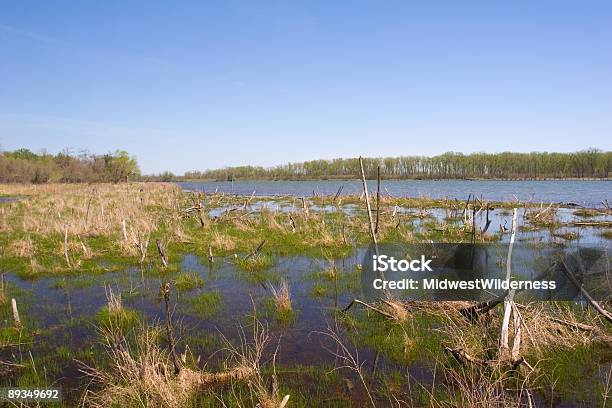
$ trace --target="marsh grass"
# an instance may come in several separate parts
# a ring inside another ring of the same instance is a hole
[[[181,359],[183,363],[179,373],[175,374],[169,353],[159,345],[164,328],[157,326],[142,326],[128,337],[103,330],[101,332],[108,363],[95,366],[82,363],[81,371],[88,376],[93,387],[88,389],[83,396],[84,406],[97,407],[148,407],[155,406],[171,408],[179,408],[195,406],[198,401],[221,401],[229,399],[223,395],[231,392],[232,388],[240,383],[246,385],[252,406],[257,405],[267,408],[279,407],[278,385],[271,390],[264,376],[264,355],[271,339],[266,327],[256,320],[251,327],[252,333],[248,337],[243,327],[239,327],[239,341],[237,345],[221,335],[222,347],[217,351],[225,356],[222,371],[210,372],[197,367],[191,363],[196,361],[189,353],[188,347]],[[272,357],[272,367],[273,371],[276,351]],[[229,390],[222,387],[229,383]],[[215,389],[220,386],[221,392]]]
[[[599,233],[599,235],[600,237],[608,240],[612,240],[612,229],[607,229]]]
[[[590,218],[602,214],[602,211],[600,211],[595,209],[583,208],[579,208],[581,209],[574,210],[573,213],[576,217],[586,218]]]
[[[286,279],[283,279],[278,287],[271,284],[269,286],[275,305],[278,310],[291,311],[292,307],[291,295],[288,282]]]
[[[287,325],[293,322],[296,317],[292,302],[290,289],[288,281],[283,278],[278,286],[268,283],[268,286],[272,296],[272,303],[271,305],[276,317],[276,320],[283,325]]]
[[[261,253],[237,260],[236,265],[240,268],[246,271],[253,272],[261,271],[270,268],[274,262],[273,258],[269,255]]]
[[[438,407],[465,407],[480,406],[485,407],[528,406],[529,400],[534,404],[533,397],[536,392],[548,396],[556,395],[568,400],[578,401],[582,404],[599,406],[609,393],[605,380],[593,382],[599,362],[604,364],[609,355],[609,337],[605,325],[592,311],[569,302],[530,303],[519,307],[523,329],[521,355],[528,361],[516,371],[499,364],[481,365],[466,361],[459,362],[449,354],[446,358],[440,358],[445,347],[459,348],[479,361],[495,361],[498,352],[500,317],[494,310],[471,323],[458,312],[470,302],[409,302],[405,304],[393,302],[381,302],[375,306],[386,312],[387,316],[365,309],[339,315],[339,321],[347,330],[347,336],[357,344],[377,351],[390,361],[404,365],[419,364],[438,372],[437,377],[444,378],[429,389],[423,388],[426,404]]]
[[[298,203],[290,215],[275,210],[270,198],[268,207],[256,212],[243,198],[220,194],[193,196],[169,184],[82,185],[8,186],[7,192],[29,194],[29,199],[0,206],[0,254],[5,269],[33,279],[48,274],[65,275],[57,287],[67,291],[79,287],[76,277],[90,283],[87,273],[118,271],[136,265],[147,275],[174,278],[178,291],[190,292],[179,309],[209,320],[224,306],[219,290],[200,291],[204,280],[195,272],[172,274],[180,269],[181,255],[189,252],[206,258],[210,247],[218,260],[234,259],[239,270],[235,275],[266,286],[271,294],[263,299],[272,318],[285,325],[295,320],[299,305],[291,296],[290,286],[274,266],[277,256],[297,255],[315,257],[324,263],[308,275],[314,298],[337,295],[360,287],[361,269],[347,270],[335,266],[334,262],[370,242],[367,215],[358,196],[342,197],[343,205],[359,205],[347,215],[339,203],[331,203],[328,197],[313,197],[305,212]],[[458,311],[464,305],[447,302],[402,303],[391,301],[376,304],[387,316],[364,310],[337,315],[346,330],[340,342],[378,352],[393,365],[408,367],[416,363],[440,377],[435,388],[410,391],[422,405],[446,407],[463,406],[499,407],[525,405],[525,390],[538,386],[548,399],[565,392],[571,394],[576,383],[592,394],[608,395],[605,386],[589,386],[584,383],[593,377],[593,366],[610,354],[601,334],[609,330],[596,315],[575,305],[548,303],[521,305],[520,312],[525,328],[521,353],[536,370],[526,374],[522,368],[514,373],[461,364],[443,352],[445,347],[460,347],[480,360],[495,358],[499,334],[499,310],[494,310],[476,322],[468,322]],[[269,380],[275,372],[265,371],[261,361],[269,338],[259,323],[252,322],[254,340],[247,341],[243,331],[240,345],[218,338],[201,340],[201,345],[192,338],[184,337],[183,374],[175,377],[169,355],[162,346],[164,335],[159,328],[144,327],[140,314],[124,306],[121,295],[107,288],[107,303],[94,318],[107,334],[108,354],[101,365],[87,372],[99,388],[89,391],[83,400],[92,406],[195,406],[200,400],[212,405],[277,407],[283,392]],[[461,222],[464,203],[457,201],[382,197],[379,230],[380,242],[466,242],[471,236],[471,226]],[[225,377],[202,370],[189,355],[188,343],[227,355]],[[525,205],[526,229],[555,231],[559,224],[555,206]],[[0,328],[0,345],[32,340],[28,333],[6,324]],[[157,238],[165,243],[171,265],[161,268],[155,245]],[[36,381],[33,366],[24,370],[23,385]],[[557,320],[591,325],[597,329],[587,331],[563,324]],[[502,234],[484,235],[477,232],[477,241],[498,240]],[[208,212],[223,206],[234,209],[214,218]],[[57,349],[59,361],[74,357],[67,348]],[[315,205],[333,205],[337,210],[327,213],[317,212]],[[390,373],[380,374],[394,388],[400,387]],[[201,213],[183,211],[195,202],[201,203]],[[446,222],[432,218],[439,208],[445,209]],[[252,257],[234,255],[251,253],[265,239],[265,247]],[[358,370],[348,353],[336,357]],[[22,318],[30,329],[27,307],[20,307]],[[232,384],[218,388],[209,386],[212,379]],[[13,295],[11,288],[0,291],[0,301]],[[43,360],[52,374],[59,371],[52,361]],[[589,397],[578,392],[571,397],[590,403]],[[383,392],[392,401],[399,391],[388,389]],[[362,372],[365,387],[373,386],[372,379]],[[11,321],[3,306],[0,311],[3,322]],[[395,206],[412,209],[405,213],[395,212]],[[291,398],[311,406],[307,397]],[[332,376],[335,388],[344,379]],[[66,265],[64,250],[68,253],[72,268]],[[338,406],[348,402],[343,394]],[[511,204],[501,204],[502,212]]]
[[[105,287],[105,291],[107,299],[107,305],[101,308],[96,315],[96,320],[100,326],[105,327],[108,329],[116,329],[122,332],[129,330],[136,326],[141,320],[140,314],[136,311],[124,307],[121,293],[113,291],[112,287],[110,285]]]
[[[223,306],[222,296],[218,290],[203,292],[189,299],[189,311],[194,313],[203,318],[211,318],[220,311]]]
[[[0,240],[8,269],[24,277],[33,278],[49,274],[72,274],[77,270],[81,272],[117,271],[130,266],[159,265],[155,243],[157,239],[167,243],[171,269],[177,270],[181,254],[189,252],[208,257],[208,247],[219,257],[250,253],[262,240],[266,240],[265,253],[236,262],[240,268],[250,271],[268,268],[273,262],[270,254],[341,258],[350,255],[356,246],[368,245],[370,238],[362,199],[358,196],[342,196],[342,204],[331,202],[331,197],[313,197],[307,205],[333,206],[334,211],[303,211],[300,203],[295,203],[290,213],[277,210],[275,204],[291,202],[285,198],[267,199],[270,205],[253,211],[247,198],[218,194],[201,195],[183,192],[175,184],[155,183],[128,183],[124,184],[67,185],[61,184],[33,185],[1,185],[2,193],[29,198],[1,205]],[[379,229],[380,242],[432,240],[442,242],[466,241],[470,230],[460,223],[439,222],[432,218],[431,209],[445,209],[448,218],[462,213],[464,202],[453,200],[398,198],[384,196],[381,201],[381,215]],[[539,228],[557,223],[550,220],[557,209],[525,204],[526,217]],[[220,207],[232,209],[217,217],[208,216],[209,212]],[[425,220],[420,231],[415,231],[413,220]],[[489,203],[496,208],[507,208],[515,203]],[[478,239],[487,240],[499,239],[498,235],[481,235]],[[399,214],[395,208],[416,209]],[[185,211],[192,207],[200,210]],[[65,253],[71,265],[67,265]]]
[[[178,291],[183,292],[187,292],[204,286],[204,279],[196,272],[185,272],[181,273],[175,277],[175,285]]]
[[[2,306],[8,302],[7,290],[5,287],[4,274],[0,274],[0,306]]]

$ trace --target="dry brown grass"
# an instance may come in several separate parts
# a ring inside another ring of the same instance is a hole
[[[90,186],[74,184],[16,185],[0,185],[0,190],[4,194],[30,197],[4,206],[6,214],[2,216],[9,220],[7,230],[19,230],[44,234],[63,234],[67,228],[69,236],[112,235],[123,236],[123,223],[127,224],[125,228],[137,231],[156,226],[155,214],[163,210],[176,210],[181,188],[173,184],[155,183],[101,184]],[[23,207],[23,211],[17,211],[19,207]]]
[[[99,408],[112,406],[182,408],[199,392],[206,392],[206,388],[218,384],[239,381],[245,381],[262,407],[278,407],[278,397],[272,393],[263,378],[261,364],[270,338],[264,326],[257,321],[253,329],[252,339],[248,339],[243,329],[240,327],[240,345],[236,346],[224,337],[226,346],[219,352],[227,353],[223,371],[212,373],[184,366],[175,376],[172,360],[168,352],[157,345],[164,330],[160,327],[140,327],[133,344],[121,335],[109,328],[101,330],[111,365],[102,369],[84,365],[81,371],[87,375],[96,386],[101,387],[98,391],[86,390],[82,400],[82,406]]]
[[[292,304],[289,286],[287,280],[282,280],[279,286],[275,287],[270,283],[270,289],[275,305],[278,310],[285,311],[292,311]]]
[[[105,408],[111,406],[134,407],[150,407],[155,406],[173,408],[180,408],[188,401],[197,383],[194,378],[188,375],[178,377],[174,375],[171,359],[166,352],[156,344],[161,333],[159,329],[143,328],[137,336],[135,347],[129,348],[126,338],[116,342],[114,336],[108,335],[104,337],[106,341],[105,345],[111,362],[110,368],[101,369],[85,366],[82,370],[95,384],[101,386],[102,390],[98,392],[87,390],[83,398],[83,406]]]
[[[224,250],[229,251],[234,250],[236,246],[236,242],[234,238],[230,236],[226,235],[222,235],[215,231],[213,234],[211,244],[212,248],[219,250]]]
[[[8,297],[6,293],[6,291],[4,279],[4,275],[2,274],[0,274],[0,306],[6,304],[8,301]]]
[[[35,248],[33,243],[31,237],[28,236],[27,238],[14,240],[9,247],[9,252],[16,256],[20,257],[29,258],[33,257],[35,254]]]
[[[528,389],[519,384],[520,388],[516,389],[508,389],[507,380],[511,376],[511,372],[503,372],[497,369],[492,370],[470,367],[446,366],[442,371],[443,381],[439,381],[438,386],[445,388],[448,394],[456,397],[450,401],[438,398],[433,390],[423,389],[430,395],[430,403],[431,407],[466,408],[498,408],[527,407],[534,406],[534,401]]]
[[[393,301],[384,301],[385,310],[389,315],[393,316],[393,320],[399,323],[407,322],[409,316],[409,312],[405,306],[399,302]]]
[[[121,293],[114,293],[110,285],[105,287],[105,292],[107,300],[107,306],[109,314],[119,314],[123,309]]]

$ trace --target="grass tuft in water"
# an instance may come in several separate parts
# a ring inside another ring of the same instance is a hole
[[[193,312],[199,316],[203,318],[210,318],[220,311],[223,305],[222,300],[222,296],[218,290],[207,292],[203,292],[189,300],[189,309]]]
[[[178,275],[175,279],[175,286],[179,292],[187,292],[197,288],[200,288],[204,286],[204,279],[195,272],[188,272],[186,273],[182,273]]]

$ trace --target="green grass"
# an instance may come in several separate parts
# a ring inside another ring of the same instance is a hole
[[[175,286],[179,292],[187,292],[197,288],[200,288],[204,286],[204,280],[195,272],[187,272],[185,273],[181,273],[175,277]]]
[[[270,268],[273,264],[273,259],[270,255],[262,254],[261,253],[247,258],[242,258],[236,261],[236,264],[240,269],[251,272],[255,272]]]
[[[215,291],[203,292],[189,300],[189,304],[188,311],[194,313],[200,317],[205,318],[210,318],[220,311],[223,305],[221,293],[217,290],[213,290]]]
[[[598,375],[599,364],[612,356],[609,348],[596,345],[580,345],[575,347],[546,347],[538,363],[538,368],[541,375],[535,379],[535,385],[543,387],[546,391],[563,398],[592,406],[602,406],[603,381],[593,381]]]
[[[104,327],[114,327],[118,328],[123,332],[130,330],[137,326],[141,320],[141,315],[137,311],[127,308],[124,306],[118,311],[111,312],[106,305],[98,311],[95,318],[98,324]]]
[[[265,310],[270,317],[271,315],[276,324],[281,327],[288,327],[292,325],[297,321],[299,314],[297,311],[292,308],[288,309],[284,308],[278,308],[273,298],[267,298],[264,303]]]

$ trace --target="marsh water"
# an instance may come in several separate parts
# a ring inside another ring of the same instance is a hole
[[[174,288],[171,295],[174,321],[182,345],[188,344],[191,352],[200,357],[202,365],[215,366],[219,348],[223,347],[221,335],[236,340],[240,325],[247,326],[253,315],[264,321],[279,344],[278,363],[286,367],[318,366],[332,367],[336,359],[325,347],[325,340],[320,333],[332,325],[334,311],[347,305],[351,300],[362,296],[361,263],[367,247],[360,247],[346,258],[331,260],[306,257],[273,255],[273,266],[256,273],[244,271],[237,267],[234,257],[219,258],[210,264],[206,258],[188,254],[181,255],[180,270],[164,277],[150,269],[129,268],[119,272],[100,274],[81,274],[25,280],[0,267],[13,296],[18,298],[23,319],[35,332],[32,348],[32,358],[37,362],[65,347],[85,361],[89,354],[99,353],[101,348],[96,316],[107,304],[105,288],[111,287],[117,293],[121,293],[124,307],[136,312],[147,322],[159,322],[164,320],[164,305],[160,300],[158,291],[162,280],[173,280],[186,273],[200,278],[200,284],[184,289]],[[594,204],[610,196],[611,183],[594,181],[574,182],[427,182],[400,181],[384,183],[389,194],[414,196],[465,197],[468,192],[500,200],[516,195],[521,199]],[[358,194],[360,186],[356,181],[326,182],[253,182],[180,184],[187,190],[232,191],[237,194],[288,195],[335,194],[340,185],[344,185],[343,194]],[[571,208],[559,208],[557,218],[564,226],[554,230],[525,228],[516,236],[519,242],[546,242],[609,245],[610,240],[602,235],[602,229],[572,225],[583,219]],[[50,383],[62,386],[68,399],[77,400],[86,382],[76,358],[57,358],[54,370],[46,374]],[[461,222],[448,209],[436,208],[426,210],[398,207],[395,211],[406,216],[416,232],[430,228],[432,223]],[[269,284],[277,284],[282,280],[288,281],[295,313],[291,321],[279,321],[271,308]],[[252,216],[263,209],[282,212],[295,211],[295,202],[289,197],[270,198],[262,197],[251,202]],[[505,209],[494,209],[488,216],[491,220],[490,233],[496,234],[511,224],[512,214]],[[412,378],[429,388],[435,374],[418,361],[404,369]],[[361,345],[359,351],[361,359],[368,368],[376,359],[379,371],[396,365],[390,361],[375,357],[374,349]],[[322,212],[342,211],[352,214],[365,210],[355,204],[348,204],[343,207],[317,206],[311,203],[310,210]],[[230,205],[211,209],[209,215],[214,219],[233,209]],[[195,307],[194,302],[200,295],[215,295],[204,307]],[[323,272],[332,266],[338,272],[335,280],[327,279]],[[589,219],[610,222],[612,216],[607,213]],[[0,354],[0,359],[12,360],[21,350],[11,349],[12,356]],[[486,215],[483,211],[477,215],[477,224],[484,224]],[[528,226],[525,218],[519,216],[519,226]],[[331,399],[342,393],[342,389],[330,392]],[[574,406],[571,401],[555,401],[565,406]],[[309,387],[305,384],[304,399],[308,398]],[[317,387],[316,382],[310,385],[310,392]],[[537,405],[555,405],[547,401]],[[429,184],[439,188],[426,189]]]
[[[523,181],[501,180],[384,180],[382,193],[393,195],[397,197],[466,199],[469,193],[490,201],[550,202],[559,203],[573,203],[585,206],[599,206],[602,200],[612,200],[612,181],[598,180],[527,180]],[[182,187],[189,190],[211,192],[216,191],[244,195],[254,194],[265,196],[286,195],[301,196],[322,195],[334,195],[342,187],[342,195],[359,194],[363,191],[361,180],[329,180],[283,181],[241,180],[232,182],[201,181],[177,183]],[[375,188],[376,180],[369,180],[369,189]]]

